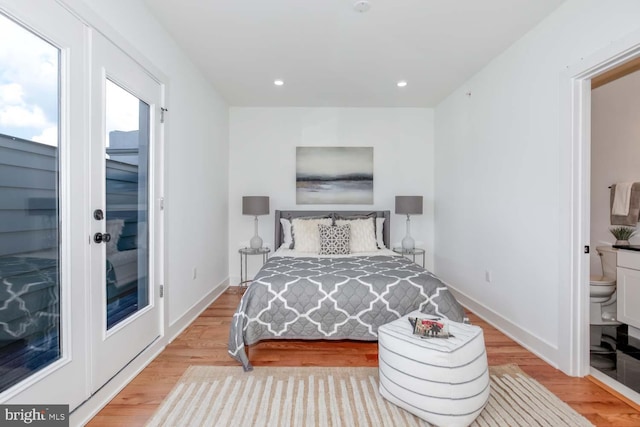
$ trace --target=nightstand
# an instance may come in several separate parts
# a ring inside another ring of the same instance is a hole
[[[240,280],[240,286],[252,281],[247,278],[247,257],[251,255],[262,255],[263,259],[263,265],[267,261],[270,250],[269,248],[260,248],[256,249],[250,248],[245,247],[238,250],[240,257],[240,273],[241,271]]]
[[[420,256],[421,254],[422,258],[422,266],[424,269],[425,265],[425,250],[420,248],[409,249],[405,249],[401,247],[398,247],[391,249],[395,252],[404,256],[410,257],[415,264],[416,260],[416,255]]]

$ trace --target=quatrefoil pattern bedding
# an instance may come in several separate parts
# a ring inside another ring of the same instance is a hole
[[[464,318],[464,311],[443,282],[431,273],[403,256],[376,256],[356,256],[347,258],[273,257],[263,266],[245,293],[233,317],[228,344],[228,353],[242,364],[245,370],[252,370],[244,347],[265,339],[320,339],[335,340],[346,339],[376,341],[378,326],[392,321],[414,310],[445,317],[461,323]]]

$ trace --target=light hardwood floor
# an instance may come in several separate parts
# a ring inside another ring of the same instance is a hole
[[[92,426],[142,426],[152,415],[189,365],[239,365],[227,355],[227,344],[230,322],[241,296],[234,288],[230,288],[206,310],[87,425]],[[629,426],[640,426],[640,412],[586,378],[572,378],[555,369],[476,316],[470,313],[471,323],[482,326],[490,365],[514,363],[598,426],[624,427]],[[250,348],[250,360],[256,366],[377,366],[377,343],[359,342],[293,341],[270,341],[257,344]]]

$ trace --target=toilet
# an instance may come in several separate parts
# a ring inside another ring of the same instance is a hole
[[[598,246],[596,249],[600,258],[602,269],[602,275],[592,274],[590,277],[590,325],[618,325],[616,318],[617,312],[616,276],[617,262],[617,250],[609,246]]]
[[[616,287],[617,265],[617,250],[609,246],[598,246],[596,249],[601,261],[602,275],[592,274],[590,278],[590,342],[591,364],[601,369],[615,369],[615,363],[610,356],[615,353],[616,348],[615,329],[621,323],[617,321],[617,298]]]

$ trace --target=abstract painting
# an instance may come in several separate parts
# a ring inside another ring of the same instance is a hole
[[[296,204],[373,204],[373,147],[296,147]]]

